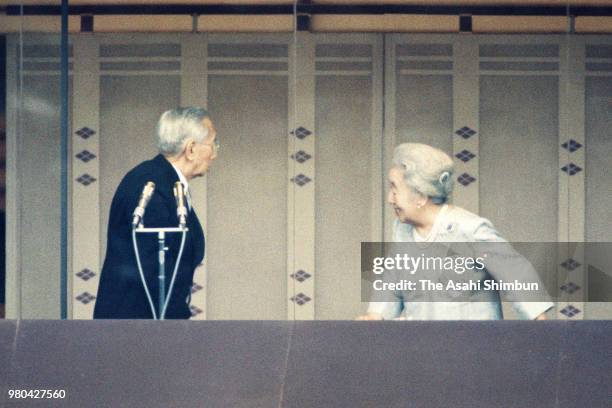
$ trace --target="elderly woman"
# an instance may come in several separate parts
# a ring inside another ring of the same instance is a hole
[[[469,243],[472,248],[476,245],[489,245],[488,249],[494,248],[493,253],[499,248],[507,254],[501,263],[490,257],[484,262],[485,266],[482,271],[474,270],[462,274],[462,279],[471,278],[478,280],[489,278],[509,280],[516,276],[516,262],[511,269],[505,268],[508,259],[514,259],[528,272],[526,276],[538,280],[537,276],[529,264],[502,238],[489,221],[466,210],[447,203],[453,187],[453,161],[447,154],[440,150],[424,144],[406,143],[396,147],[391,168],[388,175],[389,185],[388,202],[393,208],[397,218],[393,227],[393,241],[425,245],[436,243]],[[415,297],[405,291],[392,291],[391,300],[370,302],[367,314],[357,319],[362,320],[402,319],[431,320],[503,319],[499,294],[495,291],[470,291],[467,301],[452,299],[453,293],[444,293],[434,301],[430,298]],[[524,302],[516,298],[513,306],[524,319],[546,319],[545,312],[554,305],[549,302]]]

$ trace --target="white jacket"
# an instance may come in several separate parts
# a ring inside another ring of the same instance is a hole
[[[438,243],[450,243],[461,248],[461,243],[468,243],[469,251],[486,252],[485,270],[470,270],[461,275],[462,279],[480,280],[488,277],[498,281],[511,281],[517,278],[522,281],[539,281],[539,277],[529,262],[514,250],[510,244],[500,236],[490,221],[461,208],[450,205],[446,211],[441,213],[435,223],[434,237],[431,242]],[[379,313],[385,320],[397,318],[412,320],[492,320],[503,318],[499,293],[491,290],[470,291],[468,301],[444,301],[444,295],[450,300],[454,295],[452,291],[442,292],[442,301],[439,293],[434,300],[403,291],[389,293],[390,301],[371,301],[367,312]],[[536,301],[525,301],[525,297],[517,295],[518,292],[511,292],[507,295],[513,302],[513,306],[523,319],[533,319],[555,305],[549,301],[539,301],[549,299],[540,294]],[[402,223],[396,219],[393,228],[393,242],[415,243],[412,225]]]

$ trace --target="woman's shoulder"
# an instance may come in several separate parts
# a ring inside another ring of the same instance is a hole
[[[453,205],[449,205],[446,214],[448,218],[463,222],[464,223],[476,223],[486,219],[464,208]]]
[[[484,230],[494,230],[494,227],[491,221],[461,207],[450,205],[446,213],[445,225],[442,226],[442,230],[448,232],[472,237]]]

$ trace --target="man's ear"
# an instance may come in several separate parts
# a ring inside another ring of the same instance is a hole
[[[191,138],[187,138],[186,141],[184,149],[184,153],[186,158],[190,160],[193,160],[195,153],[195,140]]]

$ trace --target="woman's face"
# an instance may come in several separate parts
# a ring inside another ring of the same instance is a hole
[[[402,170],[394,166],[389,172],[388,177],[389,185],[388,202],[393,208],[399,220],[404,223],[411,223],[415,218],[419,209],[417,207],[417,202],[420,197],[420,195],[405,184]]]

